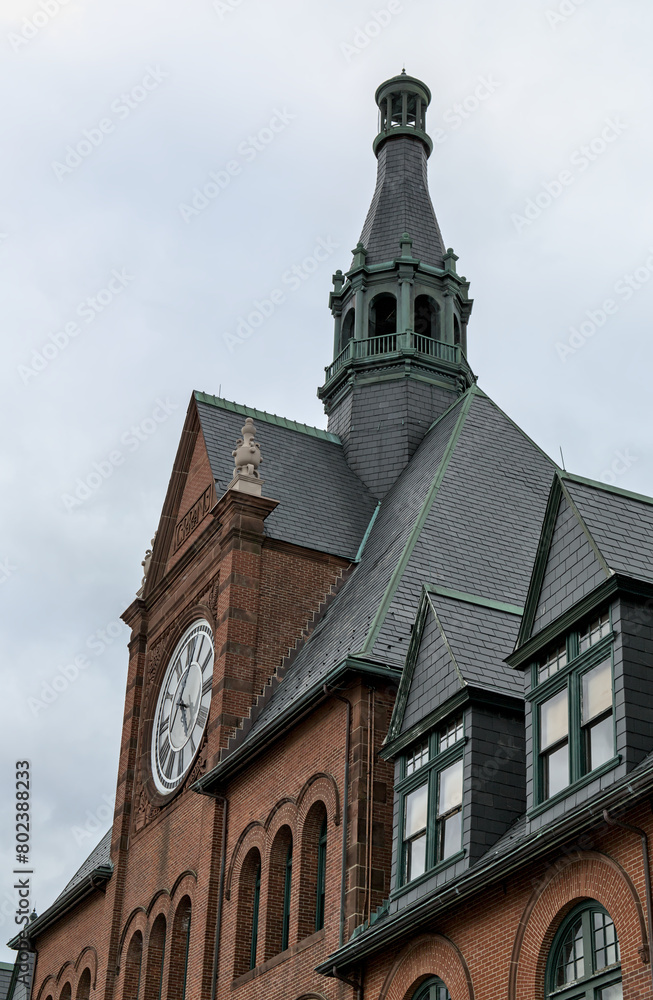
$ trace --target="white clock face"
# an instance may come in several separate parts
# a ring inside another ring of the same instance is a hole
[[[184,779],[199,749],[208,717],[211,697],[214,656],[213,633],[207,621],[200,620],[193,623],[182,636],[169,662],[159,693],[152,732],[151,764],[155,787],[164,795],[176,789]]]

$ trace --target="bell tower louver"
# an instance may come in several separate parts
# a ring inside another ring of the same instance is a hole
[[[325,383],[318,391],[329,418],[329,429],[341,437],[349,465],[379,499],[383,497],[407,463],[430,425],[475,379],[466,359],[466,332],[473,301],[468,298],[469,283],[456,272],[457,255],[445,248],[428,190],[427,162],[434,146],[426,130],[426,112],[432,98],[428,86],[404,72],[380,85],[375,96],[379,111],[379,131],[372,146],[378,161],[376,189],[348,272],[336,271],[329,303],[334,319],[334,361],[326,369]]]

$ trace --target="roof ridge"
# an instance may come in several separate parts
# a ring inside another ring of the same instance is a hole
[[[525,439],[553,466],[554,470],[562,472],[563,471],[557,463],[532,438],[496,403],[494,399],[478,386],[469,387],[476,390],[476,394],[486,399],[519,433]]]
[[[462,404],[461,411],[451,432],[442,458],[437,467],[425,499],[413,525],[406,543],[381,600],[360,651],[362,653],[368,653],[373,647],[392,600],[399,584],[439,489],[470,409],[474,396],[474,392],[468,391],[457,402]]]
[[[561,480],[566,480],[590,487],[591,488],[625,497],[626,498],[635,500],[649,505],[653,505],[653,497],[631,491],[585,477],[570,473],[565,470],[560,470],[558,474]]]
[[[521,617],[524,612],[524,607],[477,595],[438,585],[425,585],[425,588],[428,593],[465,603],[468,603],[509,614]]]
[[[193,395],[196,400],[218,408],[238,413],[252,418],[314,437],[336,444],[341,445],[341,439],[336,435],[326,430],[292,420],[276,414],[271,414],[252,407],[209,394],[199,390],[194,390]]]

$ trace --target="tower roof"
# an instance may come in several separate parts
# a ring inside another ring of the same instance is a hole
[[[427,161],[432,149],[432,142],[426,131],[426,111],[431,99],[430,89],[423,83],[404,73],[380,84],[375,96],[379,111],[379,132],[373,144],[378,160],[377,184],[360,239],[367,251],[366,261],[368,265],[388,261],[395,258],[401,234],[407,231],[413,240],[413,255],[425,263],[442,268],[445,248],[428,190]]]

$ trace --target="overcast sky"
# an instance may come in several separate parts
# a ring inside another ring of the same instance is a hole
[[[375,185],[376,86],[405,67],[433,90],[427,129],[438,138],[430,162],[431,193],[447,246],[454,247],[476,303],[469,329],[469,358],[483,388],[556,460],[562,446],[568,470],[653,494],[651,377],[653,292],[651,0],[457,0],[378,0],[274,0],[111,0],[2,0],[0,34],[5,149],[1,170],[0,255],[4,277],[0,568],[2,699],[2,845],[0,853],[0,939],[13,935],[13,762],[28,758],[32,764],[34,902],[39,913],[48,906],[109,825],[109,805],[114,795],[127,661],[127,628],[118,620],[140,584],[141,561],[158,519],[190,394],[196,388],[316,425],[326,424],[315,390],[331,357],[332,325],[327,303],[334,269],[347,270]],[[273,288],[284,288],[286,298],[247,340],[233,344],[239,324]],[[320,239],[333,249],[326,262],[302,268]],[[297,289],[282,278],[296,264],[302,269]]]

